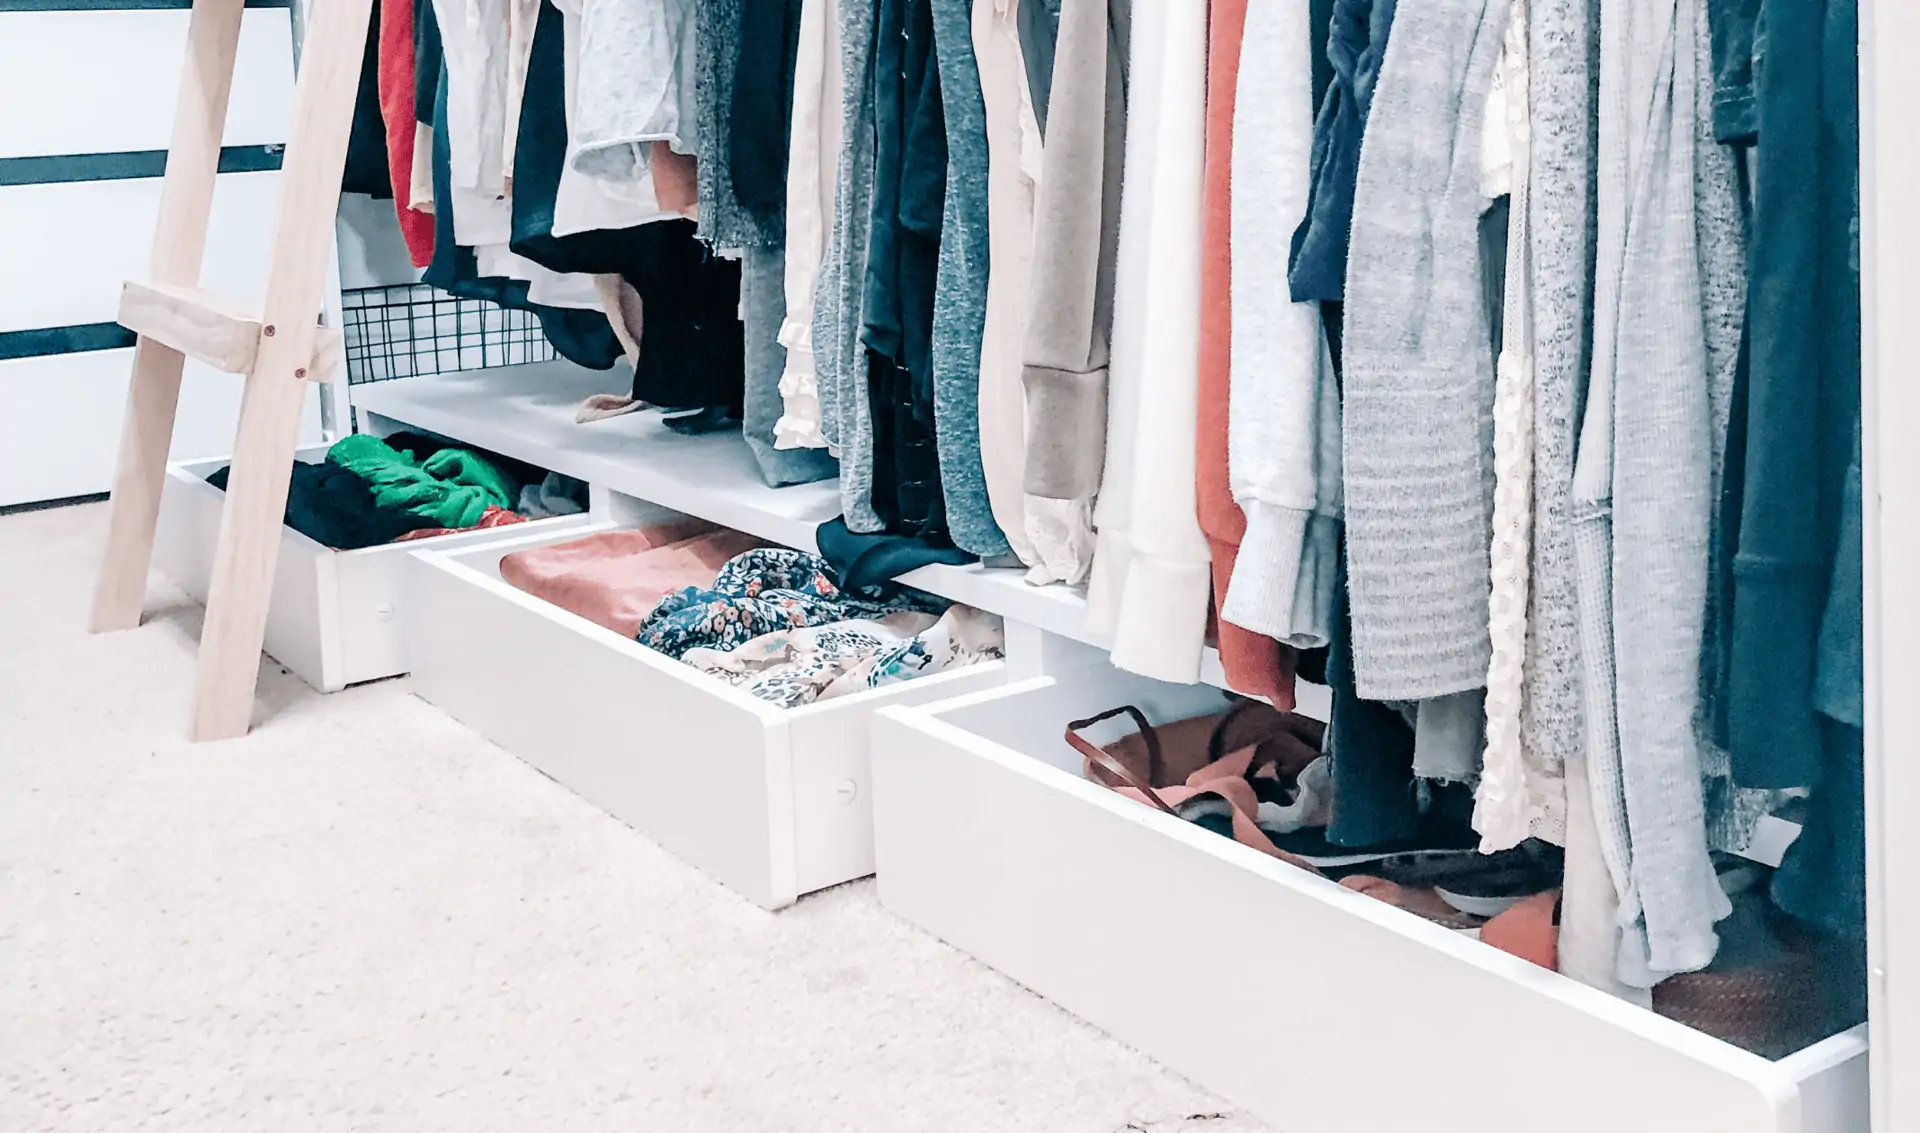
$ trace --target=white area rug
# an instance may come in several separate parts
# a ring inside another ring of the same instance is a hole
[[[0,517],[0,1130],[118,1133],[135,1129],[288,1133],[307,1130],[478,1131],[964,1131],[968,1133],[1256,1133],[1263,1126],[884,911],[868,881],[814,896],[777,915],[756,909],[388,681],[322,697],[268,661],[261,678],[266,720],[246,739],[198,746],[184,742],[200,610],[156,578],[142,629],[94,638],[83,631],[107,511],[94,505]],[[530,662],[526,701],[562,713],[565,690],[542,689]]]

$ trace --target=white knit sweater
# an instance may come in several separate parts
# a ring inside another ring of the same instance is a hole
[[[1210,592],[1209,550],[1197,518],[1195,489],[1200,282],[1200,247],[1207,18],[1206,6],[1182,0],[1140,0],[1132,10],[1128,125],[1123,187],[1107,461],[1097,522],[1102,524],[1089,597],[1091,624],[1111,627],[1114,665],[1158,679],[1189,683],[1198,679]]]

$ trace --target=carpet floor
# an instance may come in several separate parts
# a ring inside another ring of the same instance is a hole
[[[83,631],[107,510],[96,504],[0,517],[0,1130],[26,1131],[554,1131],[965,1131],[969,1133],[1258,1133],[1266,1127],[884,911],[869,880],[815,895],[775,915],[753,907],[410,694],[404,678],[321,696],[270,662],[263,663],[260,724],[244,739],[196,746],[184,741],[201,609],[156,578],[140,630],[94,637]],[[543,697],[529,668],[529,705]]]

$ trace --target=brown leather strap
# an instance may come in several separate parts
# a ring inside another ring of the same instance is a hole
[[[1069,722],[1065,732],[1066,742],[1089,761],[1107,770],[1132,787],[1140,791],[1146,799],[1168,814],[1178,817],[1177,810],[1160,797],[1150,781],[1143,781],[1130,769],[1096,745],[1079,735],[1079,731],[1124,714],[1130,716],[1138,729],[1149,755],[1149,779],[1158,779],[1164,766],[1158,734],[1142,712],[1135,706],[1125,705],[1086,719]]]

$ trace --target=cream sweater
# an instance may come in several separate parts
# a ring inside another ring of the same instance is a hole
[[[1207,8],[1187,0],[1139,0],[1133,8],[1129,82],[1129,117],[1123,183],[1108,457],[1097,521],[1101,526],[1088,602],[1095,625],[1111,625],[1114,665],[1160,680],[1190,683],[1198,679],[1210,594],[1209,548],[1197,520],[1195,489],[1200,282],[1200,242],[1206,71]]]

